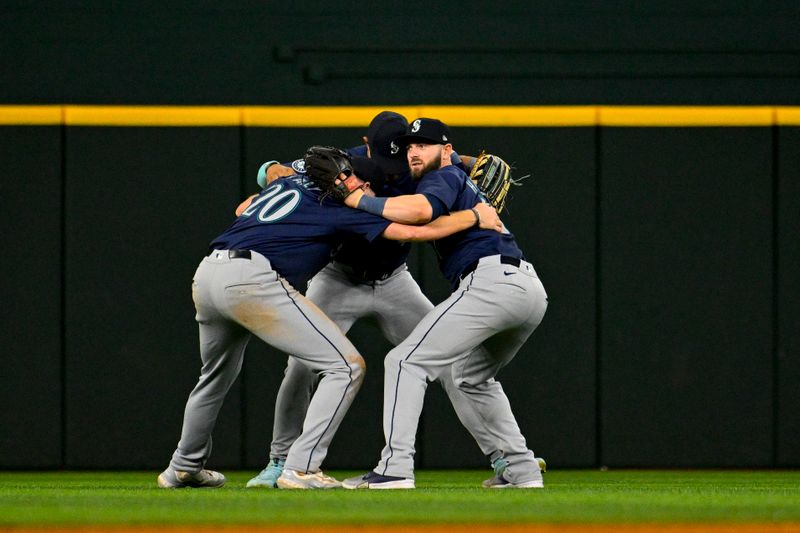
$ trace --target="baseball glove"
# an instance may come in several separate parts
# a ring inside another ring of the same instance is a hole
[[[519,185],[521,180],[514,180],[511,175],[511,167],[502,159],[496,155],[488,154],[482,151],[475,161],[471,171],[469,177],[478,187],[498,213],[502,211],[506,203],[509,190],[512,185]]]
[[[342,201],[357,188],[362,188],[363,184],[355,177],[352,163],[349,154],[337,148],[324,146],[311,146],[304,155],[305,173],[323,192],[322,199],[329,196],[337,200]],[[341,174],[346,176],[345,180],[340,179]]]

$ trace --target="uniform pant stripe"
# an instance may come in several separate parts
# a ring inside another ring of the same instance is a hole
[[[399,386],[402,370],[402,363],[410,358],[417,349],[424,341],[439,321],[443,318],[445,314],[457,304],[464,296],[468,292],[471,285],[474,273],[470,275],[470,281],[468,285],[454,302],[446,308],[425,333],[417,344],[413,348],[405,358],[398,363],[399,368],[395,386],[395,397],[393,402],[392,415],[390,421],[390,433],[387,442],[390,452],[385,462],[385,466],[381,475],[385,475],[388,469],[389,461],[393,456],[394,451],[391,444],[394,430],[394,424],[398,395]]]
[[[335,417],[346,397],[347,393],[353,382],[352,377],[352,370],[341,352],[331,340],[321,331],[317,327],[311,319],[306,315],[302,309],[291,295],[289,291],[286,287],[283,279],[279,278],[282,286],[287,296],[300,313],[308,322],[331,346],[336,352],[345,364],[348,370],[349,383],[345,388],[335,410],[329,420],[327,425],[314,445],[310,452],[305,470],[307,474],[312,460],[314,452],[319,443],[332,424]]]

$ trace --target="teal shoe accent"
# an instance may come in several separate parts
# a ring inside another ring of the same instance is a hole
[[[262,470],[259,474],[247,482],[246,487],[249,488],[277,488],[277,480],[283,472],[285,464],[285,459],[272,458],[267,467]]]
[[[508,460],[503,457],[500,457],[491,464],[496,476],[501,476],[505,470],[508,465]]]

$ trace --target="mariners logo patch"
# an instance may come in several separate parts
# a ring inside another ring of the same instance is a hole
[[[299,173],[305,173],[305,164],[304,159],[298,159],[294,161],[293,161],[291,165],[292,169]]]
[[[421,126],[421,122],[420,119],[416,119],[412,124],[411,132],[414,133],[418,132]]]
[[[390,144],[390,154],[393,155],[397,154],[399,152],[399,148],[398,144],[397,146],[393,140]]]

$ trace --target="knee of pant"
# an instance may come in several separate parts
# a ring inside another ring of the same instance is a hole
[[[366,365],[365,361],[361,355],[356,353],[357,354],[346,356],[346,359],[350,368],[351,376],[352,379],[359,382],[363,380],[366,370]]]
[[[403,358],[403,354],[400,353],[396,347],[388,353],[384,359],[384,369],[392,367],[396,367]]]
[[[500,383],[496,381],[493,377],[479,376],[470,376],[458,375],[452,374],[453,382],[460,391],[467,393],[490,390],[500,387]]]
[[[420,381],[427,382],[435,381],[438,377],[434,369],[426,367],[420,364],[415,360],[404,355],[393,351],[388,354],[384,361],[385,377],[401,374],[406,377],[412,377]]]

